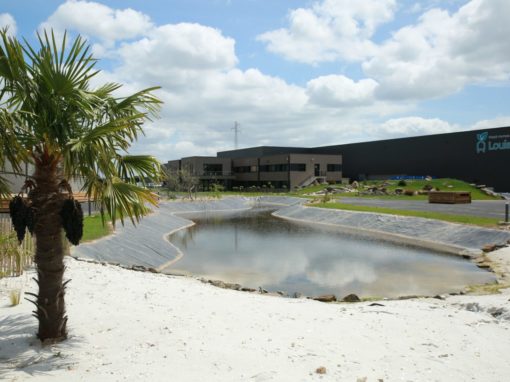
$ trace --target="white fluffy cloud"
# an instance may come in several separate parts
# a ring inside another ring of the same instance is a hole
[[[135,38],[144,35],[154,26],[148,16],[142,13],[129,8],[120,10],[111,8],[100,3],[94,2],[74,0],[70,0],[60,5],[57,9],[45,22],[41,24],[40,29],[47,29],[52,28],[60,33],[66,30],[73,30],[87,36],[98,38],[104,43],[110,44],[117,40]]]
[[[500,116],[495,118],[483,120],[476,122],[471,128],[474,130],[483,129],[487,129],[491,128],[496,127],[510,126],[510,115],[508,116]]]
[[[193,155],[214,155],[217,151],[232,149],[234,140],[231,128],[235,120],[241,123],[240,146],[271,145],[310,146],[453,131],[462,127],[437,119],[426,119],[418,117],[391,118],[395,115],[408,115],[416,103],[401,100],[389,90],[405,92],[418,89],[410,85],[413,67],[431,67],[438,71],[440,59],[427,61],[420,54],[421,49],[436,49],[447,45],[441,52],[451,52],[455,42],[452,36],[450,45],[424,37],[415,52],[411,41],[405,53],[405,38],[420,40],[420,33],[433,30],[438,35],[441,28],[452,27],[444,21],[458,16],[434,10],[443,18],[426,13],[417,25],[408,27],[413,33],[407,34],[405,27],[379,47],[371,40],[378,25],[391,19],[395,10],[395,1],[369,1],[325,0],[308,9],[297,10],[291,13],[291,26],[281,33],[289,42],[289,51],[279,45],[286,58],[313,63],[326,60],[365,60],[365,71],[371,75],[356,81],[342,74],[335,73],[310,79],[303,87],[293,84],[255,68],[241,69],[235,49],[235,40],[217,29],[198,24],[188,23],[153,25],[148,16],[130,9],[118,10],[97,3],[82,1],[69,1],[61,5],[44,24],[88,35],[101,55],[116,60],[109,70],[94,78],[94,83],[113,81],[125,84],[122,94],[130,94],[142,88],[158,85],[162,87],[157,93],[164,102],[160,119],[146,125],[146,134],[133,149],[137,153],[150,153],[163,160]],[[436,82],[450,80],[451,73],[431,80],[422,85],[429,95],[438,95]],[[469,51],[456,44],[459,57],[467,57]],[[492,52],[504,62],[508,52]],[[401,83],[393,74],[397,69],[402,71]],[[464,77],[474,73],[472,68],[461,71]],[[266,36],[261,38],[270,45],[277,41]],[[394,57],[395,61],[384,63],[384,57]],[[494,58],[470,54],[474,59],[479,56],[490,61]],[[403,63],[407,58],[411,66],[406,67]],[[469,32],[478,36],[482,31]],[[479,72],[489,68],[475,68]],[[480,20],[487,16],[476,15]],[[493,44],[506,44],[500,41]]]
[[[406,26],[395,32],[391,38],[379,47],[373,57],[363,64],[364,73],[381,83],[377,92],[380,97],[395,99],[411,98],[420,99],[447,95],[460,90],[466,85],[483,83],[508,79],[510,74],[510,41],[507,37],[510,33],[510,24],[507,19],[510,14],[510,3],[506,0],[472,0],[452,14],[437,8],[432,9],[423,14],[416,25]]]
[[[334,61],[339,59],[353,61],[360,60],[370,55],[375,49],[375,45],[370,39],[379,25],[392,19],[396,8],[396,0],[326,0],[312,4],[312,8],[299,8],[291,11],[288,17],[289,27],[266,32],[258,36],[259,40],[267,43],[268,50],[282,55],[288,59],[306,63],[315,64],[326,61]]]
[[[366,76],[379,84],[375,94],[377,99],[402,100],[418,100],[444,96],[460,91],[467,85],[488,83],[508,80],[510,76],[510,25],[507,20],[510,14],[510,2],[506,0],[470,0],[453,13],[441,8],[442,2],[430,2],[413,7],[413,11],[418,12],[427,9],[414,24],[407,25],[393,32],[390,38],[381,43],[374,42],[374,33],[378,26],[391,20],[397,10],[395,1],[371,1],[323,0],[315,3],[309,8],[298,8],[289,13],[288,27],[263,33],[257,38],[267,44],[267,49],[290,60],[316,65],[326,61],[346,62],[359,61]]]
[[[16,34],[17,28],[16,22],[14,18],[11,14],[7,13],[0,13],[0,29],[6,28],[7,26],[9,34],[14,35]]]
[[[356,82],[342,75],[330,75],[319,77],[309,81],[307,84],[307,93],[310,98],[311,103],[327,107],[334,107],[351,106],[369,104],[373,102],[374,92],[378,85],[377,82],[371,79],[364,79]]]
[[[390,119],[376,127],[377,134],[386,137],[416,136],[421,135],[445,133],[451,132],[459,130],[460,126],[451,124],[440,119],[434,118],[429,119],[418,117],[405,117],[401,118]]]
[[[182,23],[173,25],[165,25],[154,29],[143,38],[131,43],[124,43],[118,51],[122,64],[119,71],[126,77],[135,80],[162,82],[170,88],[194,88],[203,86],[202,82],[207,80],[206,76],[200,76],[196,73],[207,73],[232,69],[238,63],[234,48],[235,44],[233,39],[223,36],[221,32],[215,29],[197,24]]]

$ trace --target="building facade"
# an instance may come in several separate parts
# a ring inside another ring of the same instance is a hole
[[[298,147],[282,147],[266,146],[219,152],[216,157],[209,157],[206,161],[218,160],[225,165],[221,168],[231,170],[230,186],[264,185],[270,182],[274,186],[280,188],[284,185],[290,189],[304,185],[311,179],[324,181],[339,182],[343,177],[353,180],[385,179],[398,176],[452,178],[463,180],[470,183],[483,184],[500,192],[510,192],[510,126],[488,129],[366,142],[310,148]]]
[[[345,160],[343,168],[345,177],[358,180],[369,179],[382,179],[394,176],[424,176],[428,175],[440,178],[456,178],[470,183],[483,184],[494,189],[499,192],[510,192],[510,127],[495,128],[415,137],[312,148],[312,152],[336,154],[341,154]]]
[[[291,148],[289,152],[272,155],[265,155],[262,151],[260,156],[245,156],[231,157],[227,155],[212,157],[189,157],[167,162],[166,166],[169,171],[185,170],[199,180],[201,189],[208,190],[212,184],[220,184],[229,189],[236,187],[267,187],[279,189],[291,189],[316,182],[340,182],[342,178],[342,160],[340,155],[330,154],[323,155],[319,154],[311,154],[293,153]]]

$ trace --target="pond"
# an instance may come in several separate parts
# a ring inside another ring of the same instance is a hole
[[[181,230],[169,236],[169,240],[183,252],[183,257],[164,271],[171,273],[183,273],[240,284],[244,287],[256,288],[261,287],[269,291],[283,291],[290,295],[297,293],[310,296],[333,294],[342,297],[353,292],[361,297],[394,297],[406,295],[433,295],[441,293],[457,292],[467,285],[492,282],[496,279],[492,273],[480,269],[468,260],[459,257],[433,252],[429,250],[406,246],[339,233],[329,226],[300,224],[273,217],[270,210],[256,209],[245,212],[225,215],[187,216],[196,223],[193,227]]]

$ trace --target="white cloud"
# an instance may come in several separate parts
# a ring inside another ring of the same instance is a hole
[[[6,28],[7,26],[9,35],[15,35],[17,31],[17,27],[16,22],[14,18],[11,14],[7,13],[0,13],[0,29]]]
[[[508,80],[510,76],[510,25],[507,20],[510,14],[510,2],[506,0],[470,0],[453,12],[440,8],[446,3],[437,1],[427,1],[416,3],[404,12],[423,12],[417,22],[393,31],[391,37],[382,43],[375,43],[375,32],[378,26],[391,20],[397,9],[395,1],[371,1],[324,0],[313,3],[312,7],[295,9],[290,12],[288,27],[263,33],[257,38],[267,44],[267,49],[290,60],[316,65],[322,62],[361,62],[365,76],[379,84],[375,93],[377,99],[396,100],[420,100],[445,96],[461,91],[466,85],[487,84]]]
[[[392,37],[379,47],[373,57],[363,64],[364,73],[381,83],[376,93],[380,97],[394,99],[420,99],[444,96],[459,91],[468,84],[477,84],[509,79],[510,73],[510,41],[507,37],[510,33],[510,24],[507,19],[510,14],[510,3],[506,0],[472,0],[452,14],[437,8],[432,9],[423,14],[416,25],[406,26],[395,32]]]
[[[311,8],[299,8],[291,11],[288,17],[289,21],[289,27],[266,32],[258,36],[258,40],[267,43],[267,48],[272,52],[280,54],[288,59],[311,64],[341,59],[351,61],[357,61],[369,56],[375,48],[375,44],[370,40],[378,26],[392,19],[396,8],[395,0],[324,0],[320,2],[315,2]]]
[[[471,126],[471,129],[475,130],[482,129],[488,129],[496,127],[501,127],[510,126],[510,116],[500,116],[495,118],[483,120],[477,122]]]
[[[235,40],[224,36],[216,29],[196,24],[183,23],[174,25],[168,24],[154,29],[143,38],[131,43],[124,43],[118,51],[122,64],[119,72],[132,80],[155,81],[162,82],[170,88],[194,88],[203,86],[198,81],[203,82],[207,78],[197,78],[197,73],[229,70],[237,65],[237,58],[235,54]]]
[[[52,28],[59,34],[66,30],[71,29],[81,34],[91,37],[97,38],[108,45],[112,44],[117,40],[130,39],[138,37],[147,33],[153,26],[149,16],[129,8],[125,9],[113,9],[105,5],[96,2],[68,0],[68,1],[59,6],[55,12],[44,22],[40,25],[40,29],[47,29]]]
[[[342,75],[329,75],[319,77],[309,81],[307,84],[307,93],[310,98],[310,102],[319,106],[332,107],[351,106],[374,103],[374,92],[378,85],[373,79],[364,79],[356,82]]]
[[[406,83],[414,67],[438,65],[439,60],[421,58],[421,50],[446,46],[442,41],[431,42],[419,34],[426,30],[438,34],[440,29],[451,16],[447,13],[438,13],[442,17],[423,16],[418,25],[409,28],[413,33],[398,32],[379,48],[370,40],[379,24],[391,19],[395,1],[363,1],[355,2],[326,0],[294,16],[311,18],[311,24],[302,24],[298,40],[297,18],[286,31],[296,44],[296,52],[309,56],[317,54],[317,62],[329,57],[336,60],[357,59],[371,55],[370,77],[355,81],[341,74],[332,74],[310,79],[305,86],[293,85],[281,78],[269,75],[256,68],[239,69],[235,48],[235,40],[216,28],[190,23],[152,25],[148,16],[135,11],[117,10],[95,3],[80,1],[66,2],[47,21],[73,31],[87,34],[100,43],[93,47],[98,54],[116,60],[109,71],[104,71],[92,80],[94,84],[112,81],[125,84],[118,95],[126,95],[147,87],[159,85],[163,88],[156,92],[164,102],[160,119],[145,126],[146,135],[133,148],[133,153],[150,153],[162,160],[194,155],[215,155],[216,151],[233,149],[233,133],[231,129],[235,120],[241,122],[240,147],[260,145],[314,146],[454,131],[464,127],[436,119],[427,119],[418,117],[390,118],[395,115],[408,115],[415,105],[389,93],[393,89],[397,93],[399,82],[391,82],[395,64],[402,73],[401,92],[416,90]],[[90,12],[87,20],[64,17],[73,6]],[[429,95],[437,95],[438,80],[433,79],[422,85]],[[395,63],[389,61],[390,69],[385,72],[382,60],[386,57],[395,57]],[[411,63],[409,74],[397,64],[406,59]],[[129,14],[135,20],[133,30],[124,29]],[[415,50],[411,41],[405,46],[406,38],[423,43]],[[93,28],[91,20],[95,17],[103,27]],[[446,72],[440,80],[447,83],[452,75]],[[314,39],[323,36],[324,45],[318,44]],[[349,44],[353,44],[353,54],[347,52]],[[499,59],[507,52],[497,52]],[[306,51],[306,44],[310,44],[310,51]],[[443,52],[451,52],[451,45]],[[378,125],[373,119],[384,121]]]
[[[390,119],[375,128],[377,135],[389,138],[392,137],[396,137],[415,136],[433,134],[446,133],[456,131],[460,129],[460,125],[451,124],[443,120],[435,118],[428,119],[414,116],[415,117],[407,117]]]

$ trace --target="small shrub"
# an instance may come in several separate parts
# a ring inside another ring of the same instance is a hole
[[[403,187],[407,186],[407,182],[406,181],[402,179],[403,180],[401,180],[398,182],[398,186]]]
[[[214,183],[214,184],[211,185],[211,190],[214,192],[220,192],[224,191],[224,187],[223,185]]]

